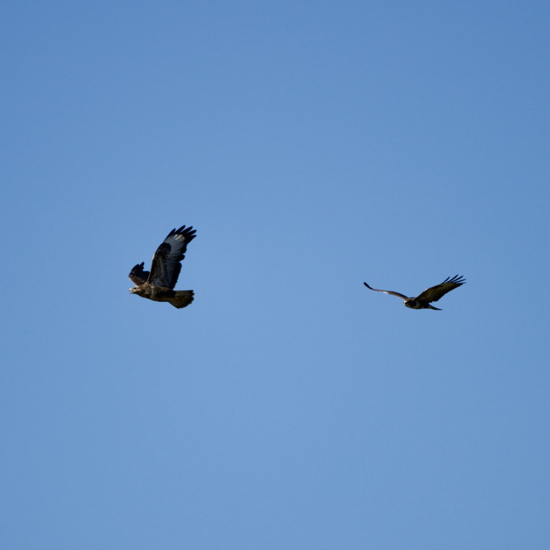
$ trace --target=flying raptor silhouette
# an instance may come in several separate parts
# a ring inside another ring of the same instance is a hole
[[[445,279],[441,284],[428,288],[416,297],[412,298],[394,291],[375,289],[371,287],[364,281],[364,285],[371,290],[384,293],[402,298],[406,307],[413,309],[425,309],[440,310],[440,308],[433,307],[430,303],[438,301],[441,298],[447,293],[465,283],[465,279],[461,276],[455,275],[454,277]]]
[[[183,308],[193,302],[194,294],[193,290],[179,291],[173,290],[181,270],[181,262],[184,258],[187,246],[195,237],[196,230],[191,227],[186,228],[185,225],[177,229],[173,229],[157,249],[152,260],[151,272],[144,271],[144,262],[133,267],[128,277],[137,285],[129,290],[130,292],[151,300],[161,302],[167,302],[177,308]]]

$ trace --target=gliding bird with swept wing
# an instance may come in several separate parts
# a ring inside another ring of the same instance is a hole
[[[151,300],[161,302],[167,302],[177,308],[183,308],[193,302],[194,294],[193,290],[179,291],[173,290],[181,270],[181,262],[184,258],[187,246],[195,237],[196,230],[191,227],[186,228],[185,225],[177,229],[173,229],[157,249],[153,257],[151,271],[144,271],[144,262],[133,267],[128,277],[137,285],[129,290],[130,292]]]
[[[424,309],[441,310],[430,305],[430,302],[436,302],[447,293],[465,283],[465,279],[461,276],[457,275],[451,278],[449,277],[440,284],[427,289],[418,296],[414,298],[408,297],[397,292],[384,290],[375,289],[371,287],[364,281],[364,285],[371,290],[384,293],[402,298],[406,307],[413,309]]]

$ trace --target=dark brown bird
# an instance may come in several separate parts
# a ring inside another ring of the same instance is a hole
[[[371,290],[384,293],[402,298],[405,306],[414,309],[425,309],[440,310],[440,308],[433,307],[429,302],[436,302],[447,293],[465,283],[465,279],[461,276],[455,275],[454,277],[445,279],[441,284],[429,288],[413,299],[397,292],[384,290],[375,289],[371,287],[364,281],[364,285]]]
[[[173,290],[181,270],[181,262],[184,258],[187,246],[195,237],[196,230],[191,227],[186,228],[185,225],[177,229],[173,229],[157,249],[152,260],[151,272],[144,271],[144,262],[133,267],[128,277],[136,284],[129,292],[151,300],[161,302],[167,302],[177,308],[183,308],[193,302],[194,294],[193,290],[179,291]]]

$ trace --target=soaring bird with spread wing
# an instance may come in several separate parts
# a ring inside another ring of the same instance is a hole
[[[371,290],[384,293],[402,298],[406,307],[414,309],[425,309],[440,310],[440,308],[433,307],[430,303],[438,301],[441,298],[447,293],[465,283],[465,279],[461,276],[457,275],[451,278],[449,277],[440,284],[427,289],[418,296],[414,298],[411,298],[397,292],[384,290],[375,289],[371,287],[364,281],[364,285]]]
[[[191,227],[186,228],[185,225],[177,229],[173,229],[157,249],[152,260],[151,272],[144,271],[144,262],[133,267],[128,277],[137,285],[129,290],[130,292],[151,300],[161,302],[168,302],[176,308],[182,308],[187,306],[195,299],[193,290],[181,291],[173,290],[181,270],[181,264],[188,245],[195,237],[196,230]]]

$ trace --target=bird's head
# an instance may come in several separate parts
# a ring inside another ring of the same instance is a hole
[[[137,286],[135,286],[129,289],[130,294],[131,293],[137,293],[138,289]]]

